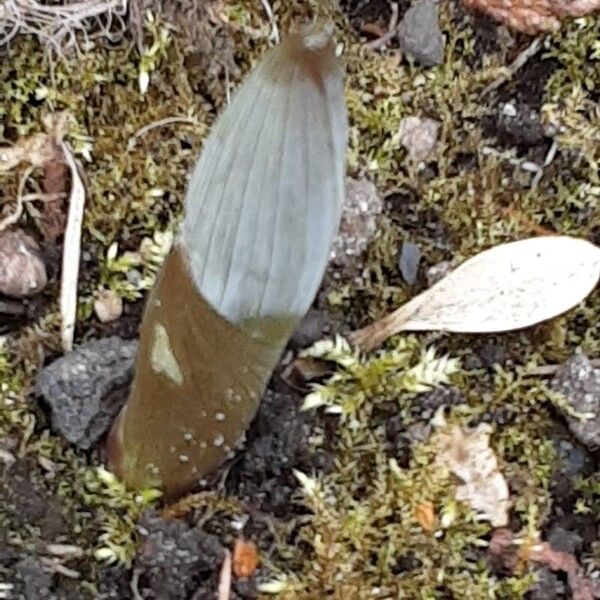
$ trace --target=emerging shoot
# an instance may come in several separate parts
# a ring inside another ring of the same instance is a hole
[[[161,486],[170,497],[188,490],[230,456],[253,418],[269,378],[295,326],[310,307],[323,276],[340,219],[343,201],[347,130],[342,71],[329,30],[314,28],[292,35],[266,55],[242,85],[210,134],[189,183],[182,234],[168,258],[148,299],[141,330],[140,348],[130,397],[112,429],[108,443],[109,458],[115,471],[132,487]]]

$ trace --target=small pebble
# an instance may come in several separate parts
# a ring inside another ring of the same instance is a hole
[[[578,418],[566,412],[564,416],[573,435],[583,444],[592,450],[600,448],[600,369],[595,369],[587,357],[579,351],[575,356],[565,363],[556,374],[552,382],[552,388],[565,396],[572,409],[584,418]]]
[[[383,202],[374,184],[365,178],[359,180],[348,178],[346,182],[346,195],[339,230],[332,247],[330,271],[336,271],[333,275],[336,279],[351,280],[362,268],[362,260],[364,253],[377,230],[377,218],[383,210]],[[338,273],[338,277],[334,274]]]
[[[121,297],[111,290],[101,290],[99,293],[97,298],[94,303],[94,311],[99,320],[103,323],[107,323],[118,320],[121,316],[123,312],[123,302]]]
[[[400,24],[398,36],[402,50],[418,64],[429,67],[442,64],[444,57],[444,40],[439,23],[437,3],[432,0],[419,0],[406,11]]]
[[[421,252],[418,245],[408,241],[404,241],[402,245],[399,261],[399,265],[401,273],[405,281],[409,285],[415,285],[418,275],[418,271],[421,258]]]
[[[409,158],[416,162],[421,162],[426,160],[433,150],[436,144],[441,123],[429,118],[421,118],[414,116],[410,116],[403,119],[400,124],[399,134],[401,144],[407,149]]]
[[[0,232],[0,293],[17,298],[32,296],[41,292],[47,284],[46,268],[41,258],[39,247],[35,240],[20,230]]]

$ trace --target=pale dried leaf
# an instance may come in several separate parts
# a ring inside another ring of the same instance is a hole
[[[502,527],[508,523],[509,493],[507,483],[498,468],[497,459],[489,445],[490,429],[488,425],[483,424],[472,430],[461,428],[455,425],[445,427],[435,434],[438,447],[437,460],[462,480],[456,491],[456,499],[465,502],[485,520],[489,521],[495,527]]]
[[[485,251],[471,258],[430,288],[378,322],[349,336],[352,342],[364,349],[370,349],[381,343],[389,336],[404,330],[439,330],[470,333],[499,332],[525,328],[564,313],[585,298],[596,287],[600,274],[600,248],[584,240],[563,236],[548,236],[507,243]]]

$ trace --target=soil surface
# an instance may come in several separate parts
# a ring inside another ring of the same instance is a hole
[[[137,518],[138,543],[132,563],[106,565],[68,545],[89,516],[79,513],[78,500],[61,495],[60,473],[44,453],[44,431],[57,430],[48,406],[29,388],[26,399],[38,420],[27,426],[39,436],[40,456],[20,455],[18,438],[0,438],[2,473],[0,504],[6,523],[0,530],[0,582],[10,585],[6,594],[0,586],[0,597],[29,600],[90,598],[117,599],[206,600],[217,597],[223,560],[239,540],[252,540],[262,560],[251,576],[234,578],[229,598],[235,600],[259,598],[258,583],[277,573],[276,564],[303,564],[281,551],[297,544],[299,552],[312,552],[299,532],[311,514],[303,499],[295,472],[308,473],[318,479],[335,469],[335,445],[340,433],[339,416],[322,411],[301,411],[301,403],[310,386],[300,373],[290,377],[290,365],[300,349],[337,332],[344,333],[360,324],[362,319],[327,304],[332,284],[348,278],[330,271],[313,309],[301,323],[272,378],[242,449],[181,506],[176,518],[159,504],[144,510]],[[478,122],[486,139],[493,139],[497,151],[515,148],[518,160],[541,163],[551,147],[554,134],[540,118],[546,85],[558,62],[539,51],[511,79],[481,98],[483,113]],[[579,557],[597,555],[600,526],[593,511],[580,509],[579,481],[592,478],[600,469],[600,452],[577,441],[558,409],[553,409],[554,423],[550,439],[558,460],[550,477],[551,509],[543,520],[542,537],[558,551]],[[374,429],[380,426],[385,430],[384,453],[404,470],[410,466],[416,444],[430,437],[432,419],[439,407],[456,407],[467,401],[462,390],[450,387],[421,394],[408,413],[399,414],[395,403],[381,402],[372,415]],[[402,226],[404,233],[424,235],[436,249],[438,261],[455,259],[455,240],[439,210],[421,207],[421,181],[437,176],[433,167],[426,167],[417,186],[381,190],[384,219]],[[58,285],[60,242],[41,247],[50,280],[44,296],[22,300],[0,297],[0,334],[16,334],[46,314]],[[511,368],[520,361],[518,333],[501,336],[463,336],[464,370],[491,378],[499,367]],[[483,64],[487,55],[503,51],[508,65],[529,42],[483,17],[471,16],[475,51],[469,58],[473,65]],[[124,314],[114,323],[101,323],[93,317],[77,326],[78,343],[119,336],[123,340],[136,339],[144,299],[125,303]],[[371,41],[375,25],[385,32],[391,16],[390,3],[383,0],[340,0],[355,33]],[[534,600],[576,600],[564,572],[540,566],[528,590],[510,597]],[[103,460],[102,443],[92,443],[101,435],[94,420],[93,440],[86,439],[74,460],[100,466]],[[94,258],[98,253],[97,243],[85,238],[83,250],[81,281],[95,281],[100,275]],[[500,429],[513,423],[517,413],[510,405],[485,412],[472,425],[485,421]],[[392,570],[397,576],[421,568],[410,549],[396,558]],[[598,242],[600,226],[574,204],[570,206],[575,221],[590,225],[590,238]],[[121,369],[116,399],[111,396],[111,417],[125,397],[127,369]],[[460,157],[460,171],[475,172],[478,168],[476,153],[467,149]],[[405,286],[400,270],[382,270],[390,288]],[[415,290],[425,287],[427,263],[415,265]],[[457,347],[442,336],[435,341],[439,352]],[[567,153],[550,166],[552,172],[568,167]],[[469,560],[486,562],[486,549],[476,548]],[[372,298],[363,287],[356,295],[358,306]],[[507,207],[519,183],[511,182],[505,198]],[[503,579],[513,575],[498,565],[494,574]],[[397,2],[400,18],[411,3],[407,1]],[[44,360],[48,365],[58,354],[51,347]],[[233,49],[224,41],[222,50],[230,61]],[[590,563],[585,568],[597,577],[600,566]],[[509,524],[514,532],[528,526],[520,521]],[[551,226],[551,215],[541,219],[540,228]],[[194,58],[204,65],[207,49]],[[584,335],[589,323],[574,324]],[[446,590],[438,598],[459,598]],[[458,7],[456,19],[464,19],[464,12]],[[82,589],[80,581],[96,582]],[[397,50],[397,41],[391,41],[390,51]],[[311,382],[327,380],[319,374]],[[131,237],[131,248],[140,245]],[[89,533],[90,548],[96,541]]]

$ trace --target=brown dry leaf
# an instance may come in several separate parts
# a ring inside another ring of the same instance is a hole
[[[240,578],[244,578],[252,576],[256,570],[260,561],[258,551],[256,545],[251,541],[244,540],[243,538],[238,538],[235,543],[233,554],[233,572],[236,577]]]
[[[524,328],[552,318],[567,311],[584,299],[597,285],[600,274],[600,248],[585,240],[566,236],[543,236],[500,245],[473,256],[430,288],[379,321],[350,335],[350,341],[364,350],[369,350],[380,344],[391,335],[403,331],[437,330],[467,333],[483,333],[507,331]]]
[[[489,445],[491,429],[488,424],[481,424],[473,430],[465,429],[455,425],[449,426],[444,425],[436,434],[438,449],[437,458],[439,463],[444,465],[462,481],[456,492],[456,499],[465,502],[495,527],[503,527],[508,523],[509,501],[509,492],[507,484],[498,467],[497,459]]]
[[[553,571],[561,571],[567,574],[568,581],[571,591],[573,600],[592,600],[600,594],[600,589],[585,575],[575,556],[568,553],[554,550],[548,542],[537,543],[533,540],[517,540],[512,532],[504,527],[494,531],[489,545],[489,558],[498,570],[500,568],[510,573],[516,572],[520,564],[531,562],[546,566]]]
[[[560,18],[567,16],[579,17],[584,16],[600,9],[600,0],[462,0],[466,8],[482,12],[512,29],[526,33],[533,34],[555,31],[560,28]]]
[[[43,172],[42,187],[45,194],[55,197],[43,203],[41,230],[46,241],[54,241],[63,233],[66,221],[64,196],[67,189],[69,170],[61,147],[61,143],[73,118],[67,111],[47,115],[43,120],[47,133],[36,133],[20,140],[13,146],[0,147],[0,171],[7,171],[17,167],[22,163],[42,168]]]
[[[415,516],[424,531],[428,533],[434,532],[437,522],[434,506],[430,501],[424,501],[415,508]]]
[[[308,384],[322,379],[332,374],[333,371],[331,365],[324,361],[309,357],[298,357],[291,362],[284,370],[280,377],[292,388],[305,393],[309,388]]]

